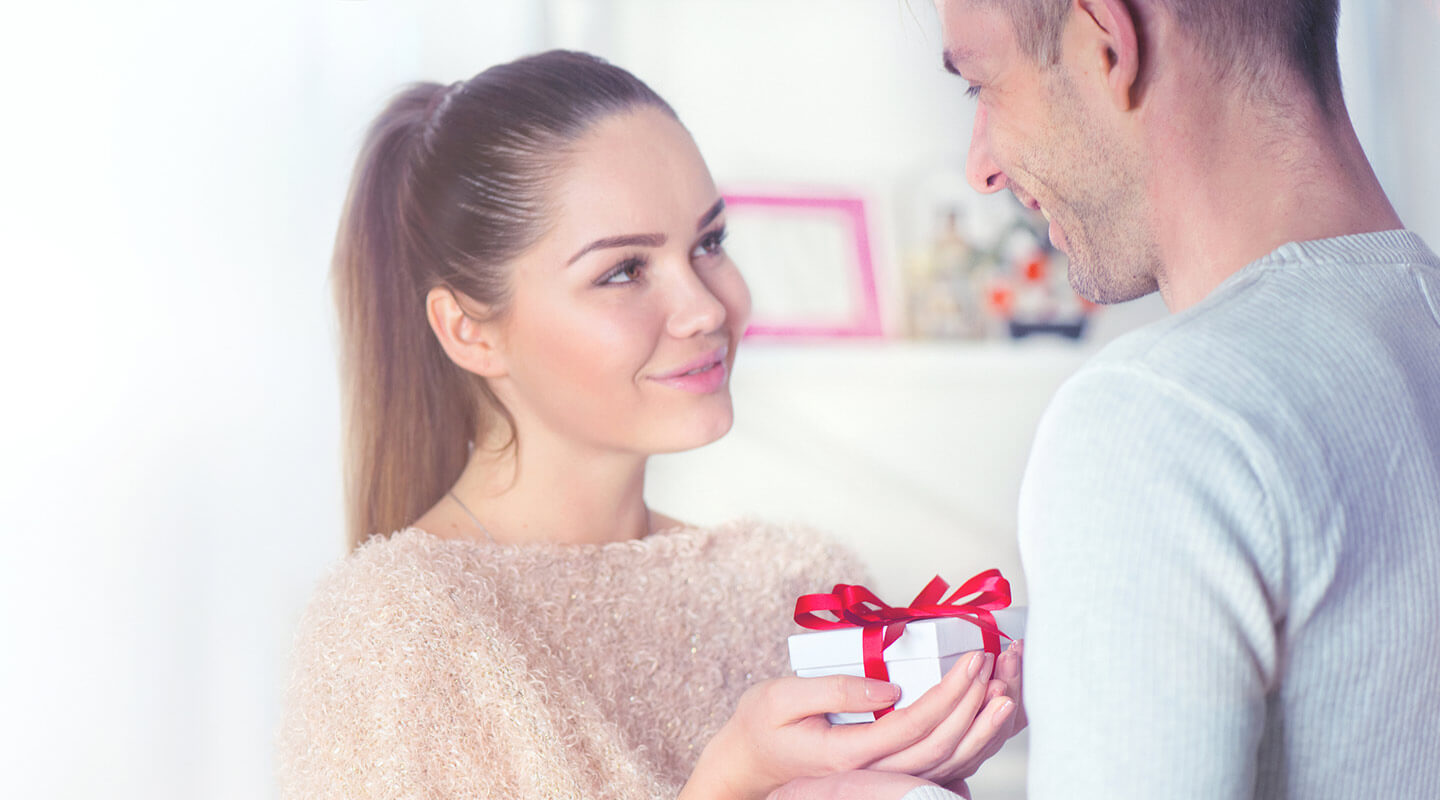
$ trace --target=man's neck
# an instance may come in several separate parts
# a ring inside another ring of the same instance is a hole
[[[1156,156],[1151,162],[1166,166],[1150,180],[1164,273],[1157,278],[1165,304],[1173,313],[1198,303],[1233,273],[1286,243],[1393,229],[1403,227],[1368,163],[1342,106],[1330,118],[1309,105],[1284,119],[1237,100],[1237,95],[1215,91],[1214,103],[1197,103],[1190,97],[1153,113],[1173,115],[1150,140]]]

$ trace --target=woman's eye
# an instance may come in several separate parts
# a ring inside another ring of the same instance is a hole
[[[605,274],[597,283],[601,285],[611,285],[631,283],[637,281],[645,266],[644,258],[633,257],[627,259]]]
[[[965,91],[966,96],[973,99],[980,93],[981,87],[976,84],[970,84]]]
[[[708,233],[701,238],[692,254],[692,258],[717,255],[722,251],[724,242],[727,237],[727,229],[719,228]]]

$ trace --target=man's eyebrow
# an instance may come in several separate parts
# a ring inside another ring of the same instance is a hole
[[[587,254],[595,250],[631,246],[659,247],[664,245],[668,238],[663,234],[653,233],[651,234],[636,234],[602,238],[594,241],[582,248],[566,262],[566,266],[571,265]]]
[[[943,66],[946,71],[959,77],[963,77],[962,73],[956,65],[957,62],[964,63],[973,60],[973,54],[969,51],[959,47],[943,50],[942,59]]]
[[[697,223],[697,230],[702,229],[710,223],[724,211],[725,207],[725,200],[721,198],[708,210],[700,217]]]

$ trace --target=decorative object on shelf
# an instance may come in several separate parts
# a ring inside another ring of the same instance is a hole
[[[754,309],[747,337],[877,337],[883,335],[865,203],[860,197],[842,195],[828,196],[790,194],[724,193],[729,234],[726,246],[750,286]]]
[[[907,325],[907,334],[915,338],[945,338],[978,339],[986,334],[985,310],[979,302],[985,277],[992,269],[986,262],[985,253],[972,245],[960,232],[961,212],[960,207],[951,207],[945,213],[939,229],[927,247],[905,261],[904,277]]]
[[[931,165],[916,171],[916,178],[905,187],[905,212],[897,221],[902,237],[901,273],[905,336],[921,339],[1017,339],[1044,333],[1077,340],[1082,337],[1096,306],[1078,297],[1067,283],[1068,258],[1050,244],[1047,226],[1039,214],[1023,206],[1011,195],[985,197],[969,192],[963,171],[938,169]]]
[[[1007,268],[991,276],[986,292],[986,304],[993,315],[1004,323],[1004,331],[1017,340],[1034,334],[1049,334],[1077,340],[1082,337],[1090,316],[1098,307],[1075,293],[1067,281],[1068,259],[1049,242],[1048,230],[1038,229],[1035,213],[1023,208],[1014,221],[996,243],[996,260],[1007,264]]]

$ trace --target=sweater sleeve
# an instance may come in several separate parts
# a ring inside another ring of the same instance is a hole
[[[498,626],[478,615],[459,613],[453,594],[474,587],[453,586],[422,566],[377,550],[353,556],[320,586],[299,629],[280,740],[280,781],[283,798],[518,798],[589,797],[640,798],[674,794],[637,770],[605,772],[604,765],[619,762],[598,751],[614,741],[613,732],[595,729],[601,722],[572,710],[582,699],[534,674]]]
[[[902,796],[901,800],[963,800],[962,796],[939,786],[930,785],[917,787],[912,789]]]
[[[1276,681],[1275,601],[1282,561],[1256,437],[1239,421],[1147,370],[1125,364],[1083,370],[1060,390],[1041,423],[1021,492],[1020,544],[1030,592],[1025,687],[1031,726],[1029,795],[1037,800],[1103,798],[1243,798],[1254,792],[1257,750],[1266,719],[1267,694]]]

